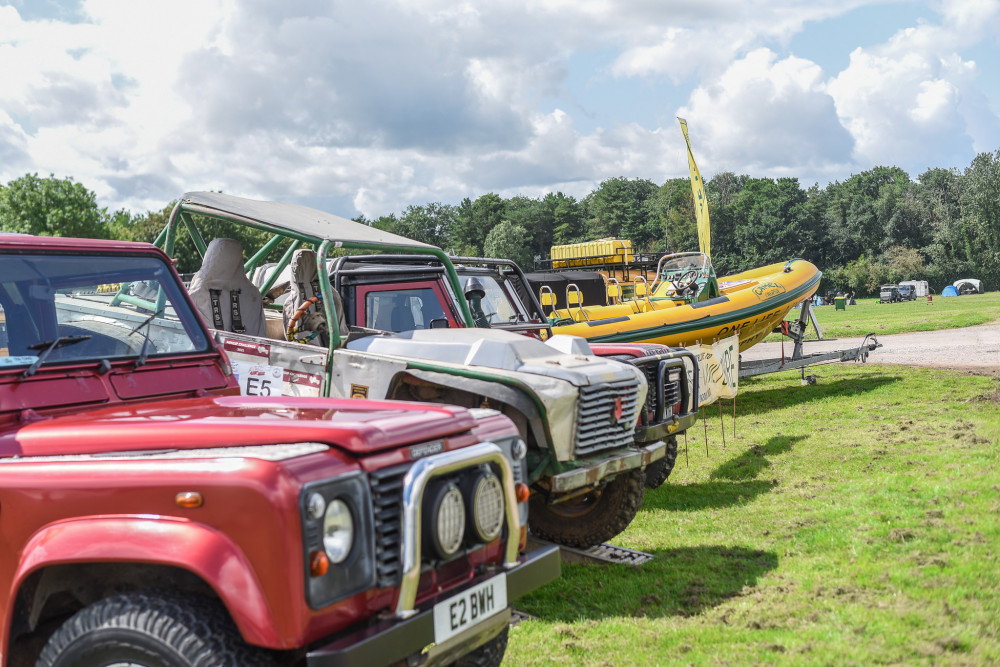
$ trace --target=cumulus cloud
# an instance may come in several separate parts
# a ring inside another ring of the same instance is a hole
[[[344,215],[377,216],[432,201],[454,202],[488,192],[534,196],[557,190],[581,197],[606,178],[621,176],[662,180],[687,173],[683,141],[673,116],[686,116],[704,175],[726,170],[758,176],[794,176],[821,183],[879,164],[933,162],[935,167],[967,164],[971,150],[992,150],[1000,139],[994,104],[979,83],[993,65],[964,55],[967,45],[998,35],[997,0],[943,3],[938,24],[924,23],[901,30],[884,44],[855,50],[844,72],[824,72],[814,63],[789,55],[783,45],[807,24],[814,25],[874,0],[818,0],[814,3],[716,0],[679,6],[654,0],[567,0],[472,3],[452,0],[276,3],[263,0],[82,0],[71,13],[51,18],[0,5],[0,183],[34,171],[72,177],[94,191],[104,206],[156,211],[187,190],[206,189],[307,203]],[[579,72],[580,61],[596,62],[596,70]]]
[[[994,150],[1000,135],[997,114],[982,103],[982,96],[977,87],[977,78],[984,76],[983,66],[992,67],[993,63],[978,64],[961,56],[959,50],[984,38],[993,39],[1000,28],[1000,2],[989,1],[943,3],[944,19],[940,25],[926,23],[899,31],[888,42],[869,48],[857,48],[851,53],[849,66],[832,79],[828,88],[836,103],[838,114],[856,140],[854,160],[860,165],[900,165],[914,178],[926,168],[940,166],[960,166],[967,163],[975,150]]]
[[[690,133],[698,135],[696,158],[703,173],[730,171],[757,176],[797,176],[807,184],[838,172],[851,162],[852,137],[840,123],[821,68],[812,62],[794,57],[780,58],[768,49],[762,48],[733,63],[719,78],[693,92],[689,102],[678,114],[688,119]]]
[[[27,150],[27,137],[19,125],[13,121],[9,115],[0,110],[0,164],[8,165],[12,172],[22,174],[31,168],[30,156]]]

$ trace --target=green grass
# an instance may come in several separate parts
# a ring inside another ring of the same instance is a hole
[[[513,627],[505,664],[603,665],[716,664],[995,664],[1000,662],[1000,454],[1000,378],[933,369],[838,364],[815,368],[819,383],[803,387],[796,373],[780,373],[743,382],[737,404],[736,436],[732,435],[732,403],[724,402],[725,448],[717,405],[707,409],[708,453],[703,423],[691,430],[666,485],[648,493],[636,520],[615,542],[654,554],[655,559],[641,566],[563,565],[563,576],[516,604],[535,618]]]
[[[884,335],[956,328],[979,325],[1000,319],[1000,292],[989,292],[984,294],[945,298],[935,295],[931,304],[924,298],[901,303],[879,304],[877,299],[858,299],[856,304],[838,312],[833,305],[816,307],[814,311],[825,338],[859,337],[869,333]],[[794,308],[785,319],[797,319],[800,311]],[[765,341],[780,341],[780,335],[772,334]],[[815,333],[810,325],[808,339],[815,339]]]

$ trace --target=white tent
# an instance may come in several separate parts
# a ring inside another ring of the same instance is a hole
[[[974,289],[975,293],[983,293],[980,279],[968,278],[957,280],[953,284],[960,293],[971,291],[970,288]]]

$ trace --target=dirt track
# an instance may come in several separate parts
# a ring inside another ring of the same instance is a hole
[[[881,336],[876,337],[883,346],[870,353],[867,363],[941,367],[972,371],[979,370],[992,374],[1000,373],[1000,321],[990,324],[966,328]],[[862,343],[863,337],[806,342],[804,348],[806,354],[858,347]],[[742,353],[741,358],[745,361],[760,359],[778,358],[782,356],[781,343],[761,343]],[[787,341],[784,345],[785,355],[791,355],[794,346]]]

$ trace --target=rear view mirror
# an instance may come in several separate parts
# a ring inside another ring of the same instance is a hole
[[[450,324],[447,318],[437,318],[431,320],[429,324],[429,329],[441,329],[450,328]]]

